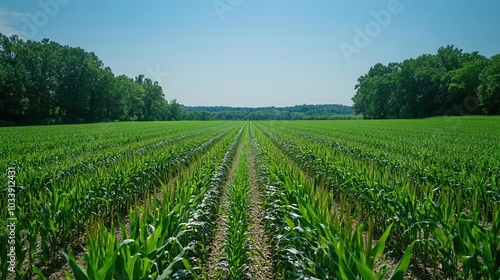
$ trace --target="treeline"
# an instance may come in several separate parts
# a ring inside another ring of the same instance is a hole
[[[342,105],[299,105],[291,107],[240,108],[232,107],[183,107],[174,100],[167,102],[162,88],[158,83],[142,75],[132,78],[123,75],[115,76],[110,68],[104,66],[102,61],[92,52],[88,52],[80,48],[61,45],[48,39],[39,42],[29,40],[25,41],[16,36],[8,37],[0,33],[0,125],[21,125],[83,123],[117,121],[193,120],[287,120],[310,119],[340,119],[353,118],[354,112],[351,107]]]
[[[477,52],[467,53],[453,46],[439,48],[436,55],[425,54],[415,59],[407,59],[400,63],[377,64],[370,68],[367,74],[360,77],[356,86],[356,95],[352,98],[355,112],[362,115],[366,118],[382,119],[387,118],[419,118],[437,116],[484,114],[500,114],[500,55],[496,55],[488,59]]]
[[[79,123],[111,121],[160,120],[173,120],[181,118],[181,106],[174,100],[168,103],[165,99],[162,87],[142,74],[132,79],[124,75],[115,76],[110,68],[104,66],[102,62],[95,54],[76,47],[64,46],[52,41],[45,39],[40,42],[29,40],[25,41],[16,36],[8,37],[0,33],[0,124],[34,124]]]
[[[354,112],[350,106],[340,105],[335,104],[331,105],[299,105],[288,107],[260,107],[256,108],[244,107],[225,107],[221,106],[209,107],[183,107],[183,119],[190,120],[303,120],[308,119],[312,120],[331,119],[349,119],[354,118]]]

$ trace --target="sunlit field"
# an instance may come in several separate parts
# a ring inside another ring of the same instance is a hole
[[[417,120],[262,121],[258,122],[140,122],[0,128],[0,166],[8,172],[1,176],[1,247],[10,249],[1,251],[1,280],[10,273],[11,250],[15,252],[15,273],[19,279],[41,278],[62,279],[67,274],[78,279],[127,279],[216,278],[243,279],[249,277],[297,279],[306,278],[332,279],[473,278],[497,279],[500,275],[500,186],[500,117],[448,117]]]

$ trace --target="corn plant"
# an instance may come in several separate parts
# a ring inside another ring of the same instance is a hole
[[[333,192],[343,194],[350,202],[363,208],[367,214],[371,215],[377,219],[376,224],[379,229],[388,222],[394,223],[394,233],[399,242],[393,245],[401,251],[403,246],[419,240],[415,254],[426,265],[430,265],[436,274],[440,270],[446,277],[461,277],[464,273],[468,275],[481,275],[493,278],[497,277],[494,269],[479,269],[481,263],[486,267],[494,267],[497,262],[497,255],[482,251],[459,257],[461,251],[457,245],[474,240],[491,248],[498,248],[494,240],[485,237],[494,234],[495,227],[487,226],[492,224],[499,204],[496,176],[488,176],[465,178],[462,172],[456,172],[463,164],[455,166],[445,158],[441,158],[454,172],[447,176],[445,172],[437,173],[436,168],[432,168],[433,174],[429,173],[426,168],[422,171],[411,168],[409,164],[399,161],[392,165],[391,160],[372,160],[380,157],[389,159],[388,154],[376,150],[376,155],[363,154],[366,149],[353,148],[335,144],[330,145],[328,140],[311,141],[317,137],[309,127],[307,133],[297,133],[301,129],[286,130],[281,127],[265,127],[259,126],[269,139],[319,182],[331,186]],[[462,242],[457,242],[457,232],[461,232],[463,227],[459,220],[470,220],[469,227],[474,234],[462,234]],[[473,255],[480,255],[480,263],[467,262]],[[431,160],[435,163],[440,157],[423,157],[424,161]],[[466,188],[462,185],[479,185],[475,188]],[[478,174],[483,174],[483,170],[474,168]],[[374,140],[364,140],[373,144]],[[345,145],[354,145],[348,141]],[[490,187],[484,188],[485,182]],[[490,170],[498,169],[494,166]],[[482,236],[479,241],[478,235]]]
[[[81,157],[65,157],[66,161],[52,174],[44,172],[55,166],[48,163],[32,170],[24,170],[28,165],[19,165],[17,183],[25,185],[17,190],[16,203],[19,208],[18,225],[21,230],[18,244],[20,249],[17,255],[18,265],[17,273],[32,275],[32,270],[25,267],[52,267],[60,257],[59,247],[66,249],[79,244],[91,217],[108,217],[103,221],[108,225],[137,198],[152,190],[153,181],[173,176],[191,162],[203,154],[235,128],[234,124],[220,124],[216,126],[210,125],[200,131],[201,124],[186,128],[185,132],[175,133],[166,140],[158,141],[159,137],[165,138],[165,128],[157,124],[151,134],[152,140],[147,139],[148,133],[136,137],[138,131],[126,138],[113,139],[130,143],[129,150],[120,150],[117,154],[103,153],[91,157],[95,149],[88,149],[90,143],[82,143]],[[85,163],[78,164],[71,160],[80,160],[87,157]],[[117,146],[108,140],[110,150]],[[2,277],[7,276],[7,270],[2,270]],[[6,202],[1,198],[0,205]],[[2,257],[2,264],[7,260]],[[42,160],[36,164],[44,164]],[[1,216],[6,217],[3,211]]]
[[[248,143],[246,136],[242,148],[242,152],[235,173],[233,180],[230,184],[229,191],[229,204],[226,210],[226,216],[228,217],[227,230],[227,239],[224,245],[224,257],[227,263],[227,277],[230,279],[244,279],[249,268],[248,260],[250,256],[249,245],[249,235],[248,231],[249,223],[249,186],[248,188],[249,180],[248,159],[247,155],[248,151]]]
[[[331,211],[334,202],[332,197],[322,186],[316,186],[309,181],[304,179],[304,174],[288,164],[286,160],[274,146],[263,138],[261,148],[262,152],[261,175],[269,177],[260,181],[269,183],[264,185],[269,211],[269,228],[275,237],[277,265],[276,269],[278,277],[291,278],[309,278],[313,277],[323,279],[337,278],[342,279],[356,279],[360,276],[364,279],[382,279],[388,274],[388,270],[383,266],[376,274],[374,270],[374,260],[381,255],[390,232],[389,226],[373,247],[369,244],[364,244],[362,233],[365,226],[364,222],[357,220],[358,226],[355,231],[348,227],[353,224],[351,218],[336,217]],[[392,279],[401,279],[403,273],[408,266],[414,244],[412,243],[408,248],[400,262],[393,272]]]
[[[7,250],[0,250],[0,280],[12,275],[18,278],[44,277],[45,270],[59,270],[62,256],[66,257],[77,279],[91,279],[201,277],[207,256],[204,248],[210,243],[223,189],[231,177],[229,207],[223,212],[228,218],[228,239],[225,245],[228,277],[246,277],[248,262],[246,227],[247,192],[243,167],[248,162],[247,149],[255,151],[262,194],[265,199],[267,228],[272,239],[276,277],[356,278],[375,279],[385,277],[401,278],[412,254],[413,265],[438,277],[456,279],[500,279],[500,183],[500,135],[497,118],[462,118],[460,129],[450,127],[447,119],[432,118],[427,120],[251,122],[248,126],[232,122],[154,122],[0,128],[0,169],[14,168],[16,172],[16,274],[8,274]],[[379,265],[385,247],[400,257],[400,265],[395,267]],[[0,246],[8,247],[7,210],[0,212]],[[86,267],[79,267],[71,250],[83,246],[87,248]],[[238,147],[244,147],[235,175],[229,177]],[[0,188],[0,209],[7,209],[7,189]],[[7,176],[0,176],[0,185],[7,186]],[[251,147],[246,147],[249,135],[251,139]]]
[[[196,161],[194,171],[181,174],[178,180],[171,186],[160,182],[162,194],[161,199],[153,196],[147,197],[144,204],[134,206],[129,212],[130,226],[130,231],[120,221],[121,241],[116,237],[112,227],[109,231],[104,225],[96,229],[91,229],[87,236],[87,248],[88,252],[86,256],[87,268],[73,267],[74,276],[86,274],[89,279],[101,279],[106,276],[110,279],[167,279],[189,275],[196,278],[199,263],[203,258],[203,245],[212,226],[207,218],[214,215],[200,216],[200,212],[211,203],[207,201],[211,190],[218,189],[225,183],[228,167],[241,134],[241,129],[238,134],[231,133],[235,138],[228,138],[214,146],[213,150]]]

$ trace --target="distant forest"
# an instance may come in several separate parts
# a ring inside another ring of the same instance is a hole
[[[16,36],[8,37],[0,34],[0,124],[7,125],[53,124],[62,123],[83,123],[109,121],[133,121],[176,120],[181,118],[181,109],[179,104],[174,100],[169,103],[165,99],[162,88],[157,83],[142,75],[132,78],[123,75],[115,76],[109,67],[105,67],[100,59],[93,53],[79,48],[64,46],[52,41],[45,39],[40,42],[28,40],[24,41]]]
[[[123,75],[115,76],[110,68],[104,66],[102,61],[95,54],[76,47],[64,46],[45,38],[40,42],[29,40],[25,41],[16,36],[8,37],[0,33],[0,125],[24,125],[47,124],[82,123],[117,121],[196,120],[224,120],[271,119],[275,120],[292,119],[318,119],[349,118],[353,117],[352,107],[340,105],[304,105],[280,108],[187,107],[179,105],[176,100],[166,101],[162,86],[141,74],[133,78]]]
[[[132,78],[124,75],[116,76],[95,54],[76,47],[64,46],[47,39],[40,41],[25,41],[16,36],[8,37],[0,33],[0,125],[20,125],[82,123],[116,121],[197,120],[280,120],[307,119],[339,119],[354,118],[354,113],[361,114],[365,118],[418,118],[443,115],[500,114],[500,55],[487,58],[477,53],[465,53],[453,46],[441,47],[435,55],[423,55],[415,59],[409,59],[400,63],[376,64],[367,73],[358,79],[353,107],[341,105],[300,105],[289,107],[239,108],[231,107],[185,107],[175,100],[167,101],[161,85],[143,75]]]
[[[436,55],[425,54],[415,59],[407,59],[400,63],[377,64],[370,68],[367,74],[360,77],[356,86],[356,95],[352,98],[356,114],[361,114],[366,118],[380,119],[395,118],[421,118],[435,116],[500,114],[500,53],[488,59],[477,52],[467,53],[453,46],[439,48]]]
[[[299,105],[288,107],[261,107],[257,108],[241,107],[224,107],[220,106],[212,107],[183,107],[183,119],[190,120],[315,120],[338,119],[350,119],[355,118],[352,107],[343,105],[334,105]]]

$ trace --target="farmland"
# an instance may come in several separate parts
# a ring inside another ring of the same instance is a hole
[[[2,194],[1,198],[0,279],[63,279],[66,272],[75,279],[170,279],[175,278],[248,279],[401,279],[405,278],[428,279],[500,279],[500,117],[448,117],[419,120],[273,121],[235,122],[214,121],[200,122],[142,122],[0,128],[0,167],[6,171],[0,178]],[[15,261],[11,267],[11,246]]]

